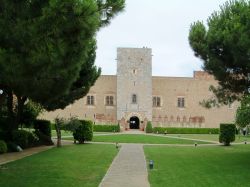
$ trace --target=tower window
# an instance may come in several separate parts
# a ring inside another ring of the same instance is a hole
[[[185,106],[185,98],[183,97],[179,97],[177,101],[177,104],[178,108],[184,108]]]
[[[88,95],[87,98],[87,105],[94,105],[94,96],[92,95]]]
[[[135,104],[137,103],[137,95],[136,94],[132,94],[132,103]]]

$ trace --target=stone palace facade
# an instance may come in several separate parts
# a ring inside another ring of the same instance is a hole
[[[235,113],[238,105],[234,103],[229,106],[207,109],[198,104],[204,99],[206,99],[214,95],[209,91],[209,86],[217,84],[212,76],[202,71],[195,71],[193,77],[168,77],[152,76],[152,50],[149,48],[117,48],[117,75],[101,75],[89,92],[85,97],[68,106],[63,110],[57,110],[53,112],[44,113],[42,118],[52,120],[57,117],[62,117],[67,118],[75,116],[81,119],[89,119],[95,122],[95,124],[115,124],[119,123],[122,129],[144,129],[146,125],[147,121],[152,121],[153,126],[168,127],[195,127],[199,128],[208,127],[206,128],[219,127],[219,123],[229,123],[234,121]]]

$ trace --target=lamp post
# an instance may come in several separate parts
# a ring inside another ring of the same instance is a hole
[[[1,88],[0,90],[0,95],[4,94],[3,93],[3,90]]]

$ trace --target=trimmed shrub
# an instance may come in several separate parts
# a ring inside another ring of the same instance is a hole
[[[94,125],[93,127],[93,131],[96,132],[120,132],[120,126],[119,124],[117,125]]]
[[[148,120],[146,127],[146,133],[152,133],[153,132],[152,123],[149,121]]]
[[[231,142],[235,141],[235,138],[236,128],[235,124],[220,124],[220,129],[219,142],[224,144],[225,146],[229,146]]]
[[[34,132],[39,139],[39,144],[44,145],[52,145],[54,144],[52,140],[51,139],[51,125],[50,121],[46,120],[37,120],[34,122],[34,126],[35,132]]]
[[[34,123],[34,129],[37,130],[38,130],[45,135],[49,136],[50,138],[51,136],[51,125],[50,121],[46,120],[36,120]]]
[[[0,154],[8,152],[7,151],[7,146],[5,142],[6,141],[0,140]]]
[[[91,141],[93,137],[93,125],[92,121],[82,120],[80,120],[82,124],[77,128],[75,132],[73,132],[73,136],[75,140],[79,141],[80,144],[84,143],[86,141]]]
[[[165,132],[169,134],[219,134],[219,128],[181,128],[169,127],[163,128],[165,127],[154,127],[153,130],[154,133],[165,134]]]

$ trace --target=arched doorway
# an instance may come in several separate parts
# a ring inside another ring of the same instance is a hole
[[[129,121],[130,123],[130,129],[139,129],[140,125],[140,121],[138,117],[134,116],[132,117],[131,117]]]

